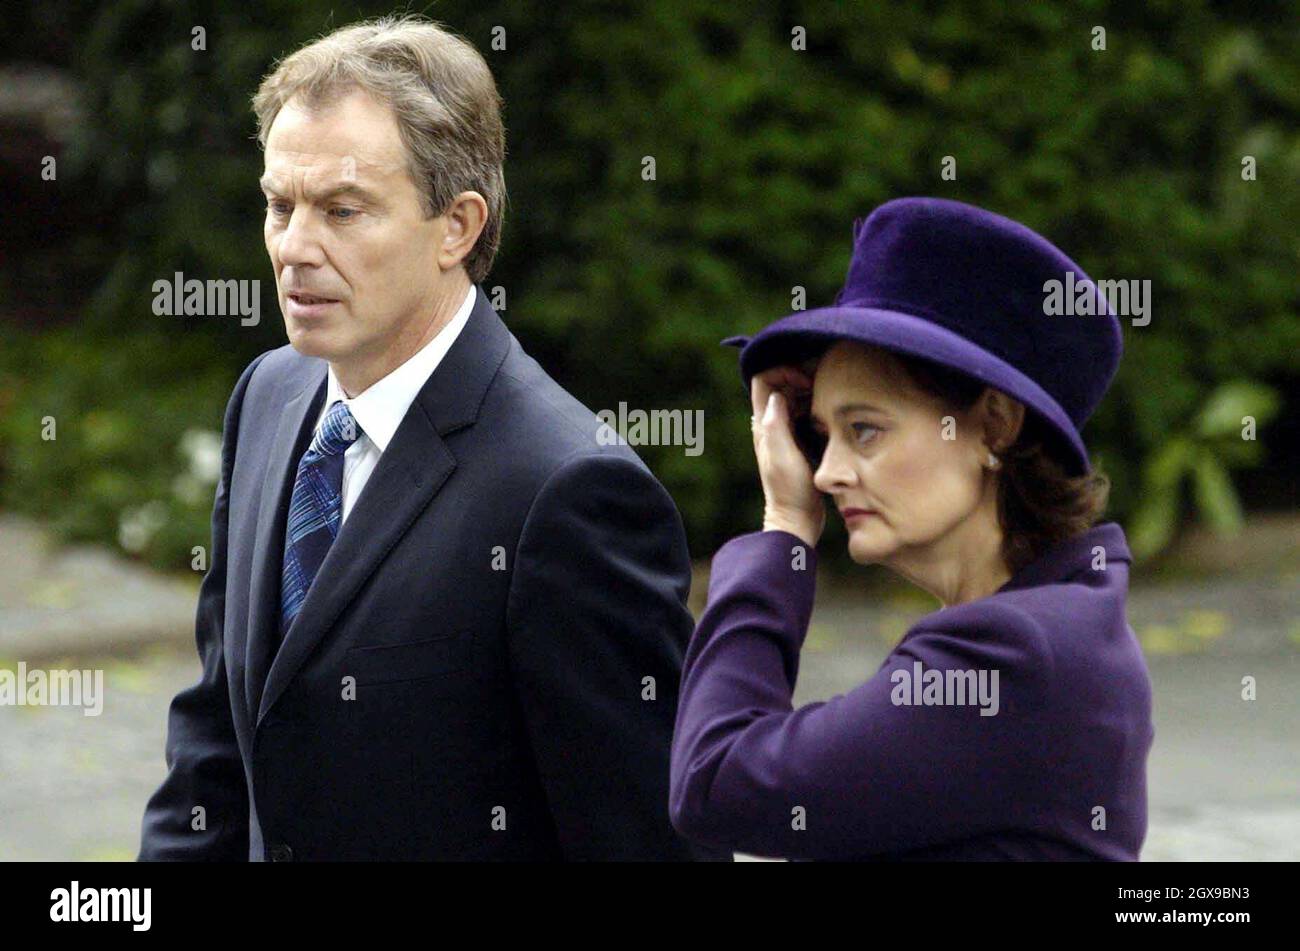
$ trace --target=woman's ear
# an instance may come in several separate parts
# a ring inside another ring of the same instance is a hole
[[[1000,452],[1013,445],[1020,434],[1024,423],[1025,408],[1022,403],[993,388],[985,388],[979,400],[979,407],[987,449],[992,452]]]

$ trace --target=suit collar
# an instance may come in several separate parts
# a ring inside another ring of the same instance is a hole
[[[491,304],[481,286],[476,285],[475,302],[468,321],[439,366],[417,396],[415,402],[422,407],[430,422],[439,435],[445,435],[475,422],[489,386],[505,359],[513,338]]]
[[[316,422],[318,428],[329,406],[339,399],[347,405],[361,430],[381,453],[385,450],[420,390],[450,349],[468,321],[479,293],[476,287],[471,284],[459,307],[433,338],[403,363],[355,397],[346,397],[332,367],[328,370],[326,398]]]

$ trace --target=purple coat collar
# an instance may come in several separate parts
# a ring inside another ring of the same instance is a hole
[[[1106,566],[1116,562],[1131,563],[1132,557],[1122,528],[1116,522],[1105,522],[1094,526],[1087,531],[1061,542],[1021,569],[999,589],[997,593],[1092,576],[1094,559],[1098,556],[1097,548],[1103,549]]]

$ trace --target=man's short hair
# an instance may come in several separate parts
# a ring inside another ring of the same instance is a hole
[[[340,28],[278,61],[253,98],[260,144],[265,147],[267,134],[280,109],[292,98],[305,109],[320,108],[359,88],[393,108],[407,155],[410,174],[421,194],[426,215],[443,214],[459,192],[478,191],[487,204],[487,219],[478,240],[463,262],[471,282],[477,283],[487,275],[499,247],[506,195],[504,176],[505,140],[500,97],[488,65],[473,45],[434,22],[411,15],[385,17]]]

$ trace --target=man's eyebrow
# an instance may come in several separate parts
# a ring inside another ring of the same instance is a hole
[[[356,183],[340,183],[325,189],[313,196],[318,201],[322,201],[342,195],[350,195],[368,202],[378,202],[378,196],[370,190]]]
[[[351,195],[368,202],[378,203],[378,198],[375,193],[356,183],[340,183],[321,190],[308,193],[308,199],[316,201],[323,201],[342,195]],[[264,175],[259,181],[259,187],[265,193],[282,194],[277,185],[276,180]]]

